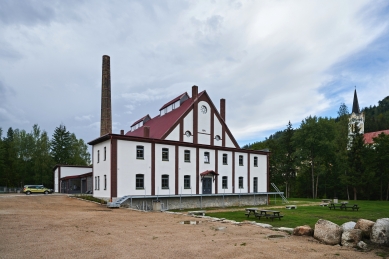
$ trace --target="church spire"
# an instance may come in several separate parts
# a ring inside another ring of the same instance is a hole
[[[355,88],[354,94],[353,105],[352,109],[352,113],[359,114],[360,112],[358,100],[357,95],[356,89]]]

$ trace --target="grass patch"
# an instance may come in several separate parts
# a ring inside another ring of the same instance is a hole
[[[340,225],[349,221],[356,221],[361,218],[369,220],[376,221],[377,219],[387,217],[387,211],[389,211],[389,202],[385,201],[349,201],[349,204],[356,204],[360,207],[360,211],[354,211],[350,209],[346,210],[335,209],[331,211],[328,207],[324,207],[317,205],[322,200],[302,199],[290,199],[288,204],[297,205],[297,209],[293,210],[285,209],[285,204],[279,202],[264,206],[250,206],[230,208],[226,208],[228,211],[219,212],[206,209],[206,215],[211,217],[224,218],[241,222],[245,220],[253,221],[270,224],[275,227],[288,227],[292,228],[303,225],[308,225],[313,228],[316,222],[320,219],[325,219]],[[244,214],[244,207],[257,207],[260,209],[268,209],[280,211],[284,216],[281,220],[275,219],[272,222],[271,219],[262,218],[259,220],[252,215],[248,218]],[[275,206],[282,206],[276,209]]]
[[[97,202],[103,204],[107,204],[107,202],[105,200],[101,199],[88,195],[81,194],[79,195],[74,195],[74,197],[75,197],[86,200]]]

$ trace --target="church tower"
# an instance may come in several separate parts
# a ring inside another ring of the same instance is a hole
[[[348,128],[348,140],[349,138],[348,149],[349,149],[351,144],[352,138],[356,131],[356,127],[358,127],[360,133],[364,135],[364,127],[365,117],[364,113],[360,111],[357,94],[356,90],[355,88],[353,103],[352,112],[349,119]]]
[[[106,55],[103,56],[102,73],[102,80],[101,113],[101,114],[100,136],[102,136],[112,132],[112,128],[111,95],[111,89],[110,66],[110,57]]]

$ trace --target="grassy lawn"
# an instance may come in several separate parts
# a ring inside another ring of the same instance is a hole
[[[346,210],[331,210],[327,207],[323,207],[316,204],[321,203],[321,200],[304,199],[289,199],[289,205],[297,205],[297,209],[293,210],[285,209],[285,204],[282,204],[281,199],[271,200],[270,205],[262,206],[251,206],[228,208],[224,208],[229,211],[221,212],[212,212],[212,208],[206,209],[206,215],[211,217],[224,218],[241,222],[245,220],[255,221],[261,223],[268,223],[275,227],[289,227],[293,228],[297,226],[306,225],[312,226],[313,228],[318,219],[325,219],[340,225],[349,221],[356,221],[361,218],[376,221],[376,219],[389,217],[389,202],[385,201],[348,201],[351,205],[356,204],[360,207],[359,211],[354,211],[350,209]],[[275,219],[272,222],[271,219],[262,218],[259,220],[252,215],[248,218],[244,214],[244,209],[247,207],[253,207],[261,209],[270,209],[280,211],[284,216],[281,220]],[[274,208],[278,206],[282,207]]]

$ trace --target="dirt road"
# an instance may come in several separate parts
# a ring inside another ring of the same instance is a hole
[[[378,251],[362,252],[338,246],[329,246],[321,244],[311,237],[289,236],[282,232],[273,231],[249,224],[239,226],[228,223],[212,222],[201,219],[180,215],[157,212],[143,212],[126,209],[109,209],[102,205],[54,194],[50,195],[0,195],[0,258],[154,258],[309,258],[383,258],[376,255]],[[200,224],[194,225],[180,223],[187,220],[201,220]],[[284,235],[285,238],[269,238],[268,235]]]

